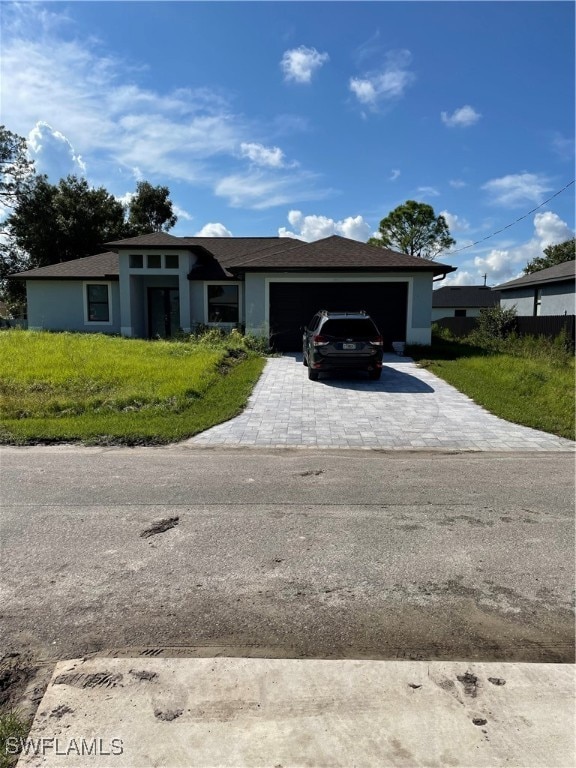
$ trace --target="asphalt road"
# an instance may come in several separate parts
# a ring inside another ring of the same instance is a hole
[[[0,452],[2,493],[1,562],[3,589],[0,624],[3,651],[29,652],[37,659],[71,658],[89,654],[249,655],[278,657],[447,659],[566,662],[574,659],[574,456],[561,453],[440,453],[318,450],[215,449],[180,446],[159,449],[3,448]],[[155,523],[173,518],[173,526],[162,532],[150,532]]]

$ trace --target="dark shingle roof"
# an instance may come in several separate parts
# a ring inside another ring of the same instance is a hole
[[[106,278],[118,279],[119,271],[118,254],[113,252],[107,252],[64,262],[18,273],[11,276],[15,278],[32,279],[100,279]]]
[[[495,287],[495,290],[507,290],[520,287],[536,285],[542,283],[548,283],[574,280],[576,272],[576,260],[572,260],[535,272],[505,283]]]
[[[344,269],[383,270],[432,271],[435,275],[455,271],[454,267],[435,263],[431,261],[334,235],[311,243],[294,241],[284,247],[275,248],[236,262],[230,266],[242,271],[294,269],[317,270]]]
[[[106,244],[115,250],[155,248],[166,249],[178,248],[195,252],[199,257],[199,264],[190,273],[190,279],[214,279],[230,277],[249,271],[275,271],[292,270],[315,271],[339,270],[382,271],[427,271],[436,275],[451,272],[457,268],[337,236],[333,236],[310,243],[291,238],[268,237],[258,238],[176,237],[163,233],[155,233]],[[118,276],[118,253],[108,252],[99,255],[71,261],[18,274],[18,277],[29,279],[100,278],[107,276]]]
[[[492,291],[489,287],[483,286],[445,286],[433,291],[432,307],[443,308],[451,307],[458,308],[474,308],[491,307],[499,304],[500,294],[496,291]]]

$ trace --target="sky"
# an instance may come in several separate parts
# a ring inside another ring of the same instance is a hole
[[[574,234],[574,184],[540,207],[574,179],[574,2],[104,2],[0,3],[2,59],[0,73],[0,122],[26,139],[38,172],[46,173],[52,183],[73,172],[127,202],[140,180],[168,187],[179,219],[171,234],[217,236],[286,236],[311,241],[334,234],[365,241],[376,233],[381,219],[408,198],[429,204],[445,217],[457,245],[436,260],[459,267],[443,284],[498,284],[522,274],[523,267],[547,246],[567,240]]]

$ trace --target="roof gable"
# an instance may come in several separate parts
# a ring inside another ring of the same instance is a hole
[[[532,286],[542,283],[560,282],[565,281],[574,280],[576,273],[576,260],[571,260],[521,277],[494,287],[498,290],[509,290],[517,287]]]
[[[474,308],[491,307],[498,304],[500,296],[498,291],[493,291],[488,286],[444,286],[433,291],[432,298],[432,306],[437,308],[458,307],[464,308],[467,307]]]

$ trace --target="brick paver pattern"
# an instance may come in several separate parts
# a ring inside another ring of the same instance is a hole
[[[189,440],[189,445],[238,446],[356,448],[401,450],[428,449],[491,451],[572,451],[576,445],[572,441],[505,421],[489,413],[466,396],[430,372],[417,366],[412,358],[385,355],[381,381],[371,381],[362,373],[352,373],[343,375],[321,374],[319,382],[309,381],[300,355],[288,355],[269,359],[243,413],[227,422],[212,428]]]

